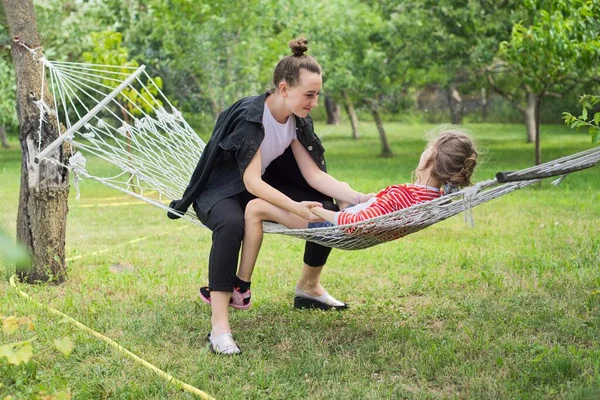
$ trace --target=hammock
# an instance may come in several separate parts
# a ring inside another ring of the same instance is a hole
[[[133,68],[63,62],[51,62],[34,50],[29,49],[43,66],[42,85],[48,85],[53,96],[54,108],[49,107],[42,98],[36,103],[40,109],[40,133],[44,124],[55,124],[62,133],[58,139],[43,150],[39,149],[35,161],[58,163],[52,155],[63,142],[70,143],[71,155],[66,168],[73,172],[75,187],[79,195],[78,181],[82,179],[94,180],[168,211],[170,199],[180,199],[205,145],[193,131],[180,112],[170,103],[154,80],[146,72],[144,66]],[[405,236],[462,212],[468,222],[472,222],[472,207],[534,183],[544,178],[562,175],[555,183],[559,183],[566,174],[593,166],[600,160],[600,146],[589,150],[517,172],[499,173],[495,178],[446,196],[356,224],[314,229],[289,229],[271,222],[264,222],[265,232],[287,235],[341,249],[362,249]],[[86,160],[97,157],[105,160],[115,167],[107,172],[103,165],[88,169]],[[190,210],[181,217],[202,227],[194,212]]]

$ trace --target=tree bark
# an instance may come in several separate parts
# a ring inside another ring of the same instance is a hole
[[[325,105],[327,116],[327,125],[339,125],[341,117],[339,107],[338,105],[332,97],[325,95]]]
[[[17,266],[17,272],[21,279],[29,283],[50,281],[61,282],[66,279],[65,247],[66,220],[68,208],[68,170],[43,160],[38,165],[33,162],[39,148],[43,149],[60,135],[50,114],[45,116],[50,123],[44,124],[39,143],[38,134],[40,109],[32,102],[40,98],[41,90],[42,64],[34,59],[32,54],[18,43],[14,43],[11,50],[17,78],[17,111],[20,127],[19,137],[22,153],[21,185],[17,219],[17,239],[30,252],[31,264]],[[2,0],[11,37],[18,38],[30,48],[40,47],[40,42],[32,0]],[[47,156],[65,165],[65,155],[61,145]],[[43,96],[44,101],[53,108],[52,96],[45,85]]]
[[[342,95],[344,99],[344,106],[350,120],[352,131],[352,139],[359,139],[359,121],[352,101],[346,91],[342,91]]]
[[[540,136],[541,114],[541,103],[542,95],[536,96],[535,107],[535,165],[541,165],[541,153]]]
[[[486,122],[488,114],[488,100],[487,89],[485,88],[481,88],[481,114],[482,122]]]
[[[222,110],[215,98],[211,96],[210,98],[211,110],[215,121],[217,121],[218,118]]]
[[[7,140],[6,128],[4,126],[0,126],[0,140],[2,147],[7,149],[10,148],[10,147]]]
[[[388,158],[393,157],[393,153],[388,143],[387,138],[380,115],[378,110],[377,103],[374,101],[370,100],[366,102],[369,106],[375,122],[377,127],[381,142],[382,146],[382,150],[380,156],[384,158]]]
[[[462,99],[458,91],[453,84],[448,90],[448,97],[450,106],[452,123],[456,125],[462,123],[463,117],[463,112]]]
[[[534,143],[536,136],[536,116],[535,112],[536,108],[536,95],[528,89],[527,92],[527,106],[524,111],[525,121],[527,132],[527,143]]]

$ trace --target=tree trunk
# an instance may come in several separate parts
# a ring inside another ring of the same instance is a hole
[[[221,112],[221,109],[218,103],[215,98],[211,96],[210,98],[211,110],[215,121],[217,121],[218,118]]]
[[[534,143],[536,135],[536,117],[535,113],[536,103],[536,98],[535,94],[528,90],[527,93],[527,106],[524,112],[527,132],[527,143]]]
[[[10,148],[9,143],[8,145],[6,130],[4,126],[0,126],[0,140],[2,147],[7,149]]]
[[[55,123],[45,123],[41,135],[41,144],[38,139],[39,117],[39,109],[32,101],[40,98],[42,71],[42,64],[34,59],[32,54],[17,42],[12,45],[12,56],[15,67],[17,82],[17,111],[20,127],[19,138],[22,151],[21,188],[17,218],[17,240],[26,247],[31,257],[31,264],[18,266],[17,271],[21,279],[30,283],[51,281],[60,282],[66,280],[65,249],[65,238],[69,188],[68,181],[68,170],[43,160],[38,165],[33,162],[39,144],[42,150],[59,136]],[[32,0],[2,0],[11,37],[17,37],[30,48],[40,47],[40,42]],[[65,165],[63,148],[60,146],[47,156]],[[52,97],[45,85],[43,96],[45,103],[53,107]],[[52,116],[46,115],[47,120],[52,122]]]
[[[352,139],[359,139],[359,121],[352,101],[345,90],[341,92],[344,99],[344,106],[347,113],[349,117],[352,129]]]
[[[366,101],[369,106],[378,130],[379,135],[382,146],[382,151],[380,155],[382,157],[387,158],[394,157],[390,146],[389,145],[380,115],[378,111],[377,103],[374,101]]]
[[[536,96],[535,107],[535,165],[541,165],[541,157],[540,136],[541,114],[541,103],[542,95],[538,95],[540,96]]]
[[[340,110],[338,105],[332,97],[325,95],[325,105],[327,116],[327,125],[338,125],[341,119]]]
[[[463,117],[463,112],[462,99],[458,91],[453,84],[448,90],[448,97],[450,106],[452,123],[457,125],[462,123]]]
[[[486,122],[488,114],[488,101],[487,92],[486,88],[481,88],[481,114],[482,122]]]

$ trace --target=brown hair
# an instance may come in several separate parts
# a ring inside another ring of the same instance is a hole
[[[285,81],[291,87],[296,86],[298,82],[300,73],[300,69],[305,69],[311,72],[322,74],[322,70],[319,64],[314,57],[304,54],[308,49],[307,45],[309,41],[303,37],[288,42],[293,54],[286,56],[278,62],[273,75],[273,84],[276,89],[281,81]]]
[[[431,176],[438,180],[444,185],[448,184],[457,187],[464,187],[472,184],[470,179],[477,164],[478,153],[473,140],[466,130],[456,125],[442,125],[431,133],[429,144],[432,148],[432,153],[430,158],[427,162],[427,166],[432,165]]]

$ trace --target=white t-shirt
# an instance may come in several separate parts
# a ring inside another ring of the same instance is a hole
[[[287,121],[283,124],[277,122],[271,113],[265,101],[262,121],[264,129],[265,135],[264,139],[260,146],[261,158],[261,176],[272,161],[282,154],[292,141],[297,138],[296,131],[295,119],[293,114],[289,116]]]

